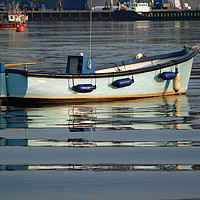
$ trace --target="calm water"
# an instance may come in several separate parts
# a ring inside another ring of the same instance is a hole
[[[200,54],[195,57],[187,95],[174,96],[162,98],[153,98],[135,101],[117,102],[106,104],[65,105],[34,107],[18,107],[1,105],[0,138],[0,191],[2,200],[18,199],[22,200],[27,199],[71,199],[76,200],[80,199],[111,200],[142,200],[146,199],[159,200],[200,199],[199,183],[200,177],[200,161],[199,157],[200,135]],[[94,22],[92,34],[92,55],[98,64],[130,58],[141,52],[150,55],[155,55],[181,49],[185,43],[191,46],[200,44],[200,27],[198,21],[184,22],[147,22]],[[65,70],[67,55],[76,55],[80,53],[89,54],[89,23],[85,22],[29,22],[27,33],[17,33],[13,31],[0,31],[0,44],[1,62],[10,63],[42,61],[44,65],[35,65],[32,69],[49,70]]]

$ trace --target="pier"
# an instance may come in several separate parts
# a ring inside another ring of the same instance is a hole
[[[29,21],[86,21],[90,19],[90,14],[92,14],[92,20],[95,21],[129,21],[144,20],[171,21],[180,20],[178,21],[196,20],[200,20],[200,10],[153,10],[149,12],[138,13],[134,11],[116,11],[108,10],[94,11],[90,12],[89,10],[67,10],[63,11],[27,11],[27,16],[28,14]],[[0,14],[7,14],[7,12],[3,11]]]
[[[200,20],[200,10],[166,10],[154,10],[151,12],[142,13],[143,18],[147,20]]]
[[[28,11],[27,14],[29,18],[30,21],[47,21],[51,20],[56,21],[76,21],[89,20],[90,18],[90,11],[88,10],[82,10],[80,11]],[[113,20],[113,11],[92,11],[92,19],[95,20]]]
[[[162,21],[173,20],[200,20],[200,10],[154,10],[150,12],[137,13],[133,11],[114,11],[107,10],[103,11],[92,11],[92,18],[94,21],[97,20],[108,21],[106,20],[115,21],[125,21],[144,20],[158,20]],[[76,21],[89,20],[90,18],[90,12],[89,10],[86,10],[82,11],[37,11],[27,12],[30,21],[44,21],[51,20],[60,21],[58,20],[65,21]]]

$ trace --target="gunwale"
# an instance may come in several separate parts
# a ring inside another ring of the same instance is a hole
[[[6,73],[15,73],[23,75],[29,77],[39,77],[60,78],[94,78],[115,77],[129,75],[140,74],[152,71],[159,70],[172,66],[185,62],[191,59],[198,53],[199,53],[199,49],[185,49],[180,51],[172,53],[157,55],[159,56],[151,56],[139,59],[130,59],[126,61],[121,62],[125,64],[123,65],[133,64],[143,62],[151,61],[160,59],[169,58],[171,57],[172,59],[161,64],[157,64],[150,66],[135,69],[124,71],[119,71],[113,72],[101,73],[82,74],[78,74],[47,72],[37,72],[33,71],[33,72],[25,70],[13,69],[6,69]],[[106,63],[104,66],[105,66],[106,69]]]

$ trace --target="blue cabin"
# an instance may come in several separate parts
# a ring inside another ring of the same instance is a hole
[[[66,73],[77,74],[77,73],[80,74],[89,74],[94,73],[95,68],[94,61],[94,60],[84,56],[80,55],[81,56],[68,56],[67,64],[66,69]]]
[[[0,97],[6,97],[7,95],[7,88],[6,83],[5,68],[5,64],[4,63],[0,63]]]

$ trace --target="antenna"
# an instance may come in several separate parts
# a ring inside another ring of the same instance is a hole
[[[89,22],[90,26],[90,30],[89,39],[90,37],[89,42],[89,58],[92,58],[92,0],[90,0],[90,6],[89,10],[90,8],[89,14],[89,18],[90,24]]]

